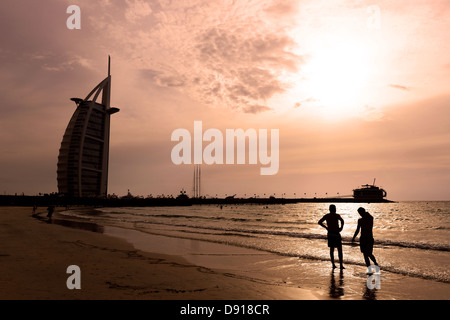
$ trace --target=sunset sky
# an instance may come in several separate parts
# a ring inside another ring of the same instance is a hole
[[[76,106],[69,98],[84,98],[107,74],[107,58],[111,56],[112,93],[111,105],[120,108],[120,112],[112,116],[108,192],[123,196],[128,190],[135,195],[178,194],[181,189],[192,191],[193,165],[174,165],[171,159],[171,150],[177,144],[170,139],[174,130],[184,128],[193,133],[194,121],[202,121],[203,129],[216,128],[225,133],[226,129],[279,129],[279,170],[276,175],[260,176],[260,165],[202,165],[202,194],[211,196],[267,194],[316,197],[351,194],[354,188],[374,181],[386,189],[390,200],[450,200],[450,0],[381,1],[173,0],[106,0],[98,1],[76,0],[64,1],[2,0],[0,4],[1,61],[0,148],[0,194],[57,192],[56,167],[59,148],[67,124]],[[81,8],[81,30],[68,30],[66,8],[74,3]]]

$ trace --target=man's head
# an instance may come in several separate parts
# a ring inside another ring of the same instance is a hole
[[[360,207],[361,208],[357,208],[359,209],[357,210],[360,215],[363,216],[364,216],[364,215],[366,212],[364,208]]]
[[[329,206],[329,209],[330,213],[336,213],[336,206],[332,204],[332,205]]]

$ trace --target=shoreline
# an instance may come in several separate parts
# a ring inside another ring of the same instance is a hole
[[[31,215],[31,209],[26,207],[0,207],[0,240],[3,244],[0,253],[0,282],[1,290],[0,299],[37,300],[55,299],[60,300],[108,300],[112,299],[135,300],[290,300],[306,300],[327,299],[323,292],[282,285],[254,277],[244,276],[232,268],[209,268],[197,265],[180,256],[149,252],[135,248],[131,243],[117,237],[95,231],[48,223],[41,219],[34,219]],[[69,276],[66,272],[69,265],[79,265],[81,272],[81,290],[69,290],[65,284]],[[239,255],[234,254],[238,262],[245,254]],[[60,220],[58,215],[56,211],[53,219]],[[255,258],[247,254],[247,258]]]

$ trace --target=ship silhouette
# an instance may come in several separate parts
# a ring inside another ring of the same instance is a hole
[[[372,185],[367,184],[353,190],[353,197],[355,201],[368,202],[383,201],[386,196],[387,196],[387,192],[383,189],[375,185],[376,178],[374,181]]]

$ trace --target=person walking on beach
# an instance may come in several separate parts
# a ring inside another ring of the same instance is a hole
[[[32,215],[35,215],[36,213],[37,208],[37,204],[34,204],[32,210]]]
[[[376,259],[373,254],[373,249],[374,241],[372,229],[373,229],[373,217],[363,208],[361,207],[357,210],[361,217],[358,221],[357,228],[351,241],[354,242],[356,237],[361,229],[360,244],[360,249],[363,254],[366,265],[368,268],[370,265],[370,260],[372,260],[375,265],[378,266]]]
[[[50,205],[47,209],[48,213],[47,216],[49,219],[50,221],[52,218],[52,216],[54,212],[55,207],[54,205]]]
[[[323,227],[328,230],[327,236],[328,242],[328,246],[330,249],[330,256],[332,264],[333,270],[336,266],[334,260],[334,249],[337,247],[340,266],[340,269],[345,269],[343,265],[342,240],[340,233],[344,226],[344,221],[340,215],[336,213],[336,206],[332,204],[328,207],[330,212],[322,217],[318,222],[319,225]],[[339,222],[342,224],[339,227]],[[326,226],[324,223],[326,220]]]

